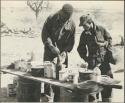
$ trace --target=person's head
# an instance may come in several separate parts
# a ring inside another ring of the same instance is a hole
[[[60,18],[64,21],[68,20],[72,15],[73,11],[73,9],[72,5],[68,4],[64,4],[62,8],[59,12]]]
[[[79,26],[84,26],[82,27],[86,30],[91,30],[89,29],[93,27],[93,21],[90,15],[88,14],[86,15],[82,15],[80,18],[80,22]]]

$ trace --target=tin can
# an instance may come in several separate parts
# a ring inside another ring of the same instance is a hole
[[[44,77],[50,78],[54,78],[55,80],[56,76],[56,69],[55,65],[51,62],[49,61],[45,61],[44,64]]]
[[[75,74],[73,78],[73,84],[78,84],[78,82],[79,74]]]

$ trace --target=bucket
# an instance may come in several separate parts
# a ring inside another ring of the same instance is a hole
[[[80,90],[81,91],[77,90],[72,91],[67,89],[66,89],[62,87],[60,89],[60,102],[88,102],[88,94],[85,94]]]
[[[17,92],[17,101],[20,102],[40,102],[40,97],[41,87],[41,83],[36,81],[31,80],[20,77],[18,81]]]
[[[11,96],[15,96],[16,94],[16,86],[13,84],[8,84],[7,91],[7,95],[11,97]]]
[[[72,102],[72,99],[74,95],[73,96],[73,92],[62,87],[60,87],[60,102]]]
[[[94,73],[93,71],[79,71],[79,76],[80,82],[82,82],[88,80],[95,80],[93,81],[97,80],[97,78]]]
[[[31,68],[31,75],[37,77],[44,77],[44,67],[33,67],[35,68]]]

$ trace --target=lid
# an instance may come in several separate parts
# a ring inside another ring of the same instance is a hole
[[[92,70],[86,70],[82,69],[84,70],[79,70],[79,73],[87,74],[91,74],[95,72]]]
[[[35,65],[30,68],[32,69],[44,69],[44,65]]]

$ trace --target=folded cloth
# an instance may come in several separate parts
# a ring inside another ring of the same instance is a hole
[[[122,85],[117,84],[120,83],[120,80],[117,80],[113,79],[106,75],[101,75],[103,76],[99,79],[101,80],[97,82],[100,86],[105,87],[118,89],[122,89]]]
[[[108,85],[114,85],[120,83],[120,80],[116,80],[112,78],[110,78],[110,77],[106,75],[102,75],[99,83],[101,84]]]
[[[88,94],[97,92],[97,93],[101,91],[103,88],[100,86],[99,86],[97,82],[91,80],[87,80],[87,81],[82,82],[77,85],[78,92],[80,89],[80,91],[84,91],[84,93],[88,93]]]

